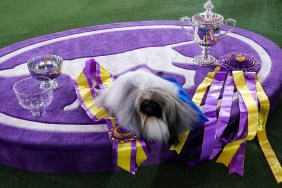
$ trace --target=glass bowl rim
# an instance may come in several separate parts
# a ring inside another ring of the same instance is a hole
[[[13,89],[16,94],[25,95],[29,95],[31,96],[36,95],[47,92],[53,90],[53,80],[50,79],[50,78],[43,76],[34,76],[32,77],[28,77],[20,80],[14,83],[13,88]],[[32,79],[36,80],[35,77],[38,77],[43,78],[49,81],[50,83],[50,87],[47,88],[42,90],[43,91],[35,92],[37,93],[28,94],[17,91],[16,86],[20,83],[27,80]]]

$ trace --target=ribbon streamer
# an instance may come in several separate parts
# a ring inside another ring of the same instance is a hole
[[[216,96],[212,88],[217,85],[214,71],[209,73],[197,90],[193,98],[195,103],[200,106],[202,102],[205,103],[204,112],[209,117],[209,122],[205,124],[205,128],[201,154],[199,161],[206,159],[211,148],[206,146],[212,146],[215,138],[215,143],[213,147],[212,152],[208,159],[212,160],[222,149],[222,151],[216,162],[229,166],[229,173],[238,173],[243,177],[246,142],[252,140],[257,134],[259,143],[278,184],[282,182],[282,168],[267,138],[265,130],[266,123],[270,106],[269,100],[257,78],[256,72],[260,70],[261,66],[260,62],[252,56],[247,54],[235,52],[221,57],[219,61],[221,72],[227,72],[228,74],[225,81],[222,98],[222,102],[219,108],[219,113],[217,117],[214,116],[214,112],[209,104],[213,103],[214,106],[216,101],[211,101],[210,95]],[[230,116],[234,86],[236,87],[239,100],[240,117],[238,129],[232,137],[224,138],[222,134],[227,126]],[[207,90],[208,86],[210,86],[210,91],[208,91],[206,101],[203,102],[203,97]],[[208,132],[212,132],[216,135],[211,134],[207,136]],[[214,127],[216,127],[216,133],[214,133]]]
[[[220,70],[220,66],[217,66],[213,71],[208,73],[206,77],[204,79],[202,83],[200,84],[195,92],[194,97],[193,95],[192,101],[196,104],[194,105],[200,106],[202,102],[204,96],[208,88],[211,84],[215,75],[215,73],[219,71]],[[170,149],[170,150],[174,150],[179,154],[180,154],[183,148],[183,147],[187,140],[190,132],[188,131],[179,136],[179,140],[180,142],[176,145],[172,145]]]
[[[209,121],[205,123],[204,128],[204,135],[203,139],[202,150],[200,158],[200,161],[204,161],[204,160],[208,159],[212,152],[216,139],[216,133],[217,117],[216,112],[217,104],[223,84],[226,76],[226,72],[216,72],[215,75],[206,98],[206,102],[204,108],[204,113],[209,120]]]
[[[220,66],[218,66],[211,72],[209,72],[202,82],[198,87],[192,99],[192,100],[196,105],[201,106],[201,105],[204,95],[206,92],[208,88],[211,84],[215,75],[215,73],[219,71],[220,70]]]
[[[228,167],[232,159],[238,150],[241,144],[247,140],[252,140],[255,136],[258,123],[258,110],[257,105],[251,93],[246,84],[246,83],[243,71],[233,71],[232,73],[234,78],[234,82],[238,90],[240,95],[245,103],[248,114],[247,122],[248,124],[248,132],[246,138],[241,138],[240,139],[241,135],[239,135],[239,139],[226,145],[223,150],[216,162],[225,164]]]
[[[248,111],[244,101],[241,95],[239,95],[239,99],[240,117],[239,128],[235,136],[234,140],[242,139],[246,138],[248,131]],[[242,176],[243,176],[245,153],[246,141],[244,141],[239,147],[230,164],[229,168],[229,172],[232,173],[236,173]],[[258,104],[256,92],[255,72],[245,72],[244,75],[246,83],[246,85],[254,99],[256,103],[256,105]]]
[[[259,143],[271,170],[278,184],[282,182],[282,168],[271,146],[267,137],[265,129],[266,129],[266,125],[268,114],[270,108],[270,104],[268,98],[263,89],[263,88],[258,80],[257,76],[255,75],[257,94],[260,105],[259,120],[257,132],[257,135]]]
[[[95,89],[98,87],[100,90],[102,92],[113,83],[114,80],[110,72],[106,70],[103,66],[99,65],[93,58],[87,61],[83,70],[76,81],[75,87],[78,99],[81,105],[84,109],[90,118],[95,121],[106,120],[109,130],[109,136],[112,142],[113,146],[113,164],[118,166],[134,174],[140,164],[146,160],[149,153],[145,143],[142,139],[137,139],[137,137],[131,133],[119,127],[115,118],[112,117],[104,108],[100,107],[95,104],[95,100],[97,96]]]
[[[211,156],[210,154],[209,160],[212,160],[222,149],[222,141],[220,141],[220,139],[224,131],[228,124],[230,117],[231,110],[233,98],[234,87],[234,83],[232,75],[229,73],[227,73],[226,81],[225,84],[223,94],[219,111],[218,119],[217,123],[216,128],[215,144]]]

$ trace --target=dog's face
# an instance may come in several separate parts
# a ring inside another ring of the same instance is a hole
[[[134,109],[136,112],[136,114],[140,120],[140,122],[139,126],[141,126],[141,135],[147,140],[155,140],[165,142],[167,142],[167,139],[170,138],[169,130],[166,121],[164,112],[166,107],[166,99],[162,91],[156,88],[147,88],[149,89],[144,89],[139,92],[138,93],[135,102]]]
[[[177,98],[178,91],[178,87],[174,84],[157,76],[147,72],[141,71],[135,71],[122,75],[101,95],[97,99],[97,104],[106,108],[108,112],[119,120],[119,125],[134,133],[138,136],[142,136],[146,141],[155,141],[163,143],[176,144],[179,142],[179,135],[188,130],[192,129],[193,125],[197,118],[197,114],[189,105]]]

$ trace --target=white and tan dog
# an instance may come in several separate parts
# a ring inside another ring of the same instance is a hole
[[[161,78],[158,76],[143,70],[136,70],[138,71],[129,72],[118,77],[110,87],[97,98],[97,104],[106,108],[106,109],[110,114],[118,119],[121,126],[134,133],[138,136],[142,136],[145,140],[163,143],[176,144],[179,142],[179,135],[184,132],[193,128],[193,123],[197,121],[198,117],[198,113],[191,107],[177,97],[179,90],[178,86],[171,82]]]

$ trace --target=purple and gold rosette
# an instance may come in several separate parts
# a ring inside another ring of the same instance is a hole
[[[260,61],[258,59],[251,55],[239,52],[235,52],[223,56],[219,58],[219,64],[221,68],[226,70],[229,71],[234,71],[253,72],[259,72],[261,65]]]
[[[222,163],[229,168],[229,173],[237,173],[243,177],[246,142],[252,140],[257,136],[260,145],[275,178],[278,183],[282,183],[282,168],[267,138],[265,130],[266,123],[270,106],[269,100],[262,87],[257,77],[257,73],[261,67],[261,62],[251,55],[238,52],[234,52],[219,58],[219,66],[209,73],[198,87],[192,99],[198,106],[204,104],[203,112],[209,120],[204,126],[204,132],[200,157],[199,162],[206,160],[211,160],[218,156],[217,163]],[[227,138],[222,136],[226,128],[231,117],[231,108],[233,104],[233,100],[236,95],[238,98],[238,107],[240,111],[239,121],[239,125],[233,137]],[[183,142],[179,144],[183,147]],[[181,146],[179,150],[183,148]]]
[[[135,175],[135,173],[139,165],[146,160],[149,153],[147,147],[145,143],[142,139],[138,139],[134,134],[118,126],[118,121],[109,114],[107,112],[104,107],[97,106],[95,100],[97,96],[97,89],[98,87],[101,93],[113,83],[114,79],[108,70],[107,70],[93,59],[87,61],[83,70],[80,74],[76,81],[75,88],[78,100],[83,108],[91,119],[96,122],[101,120],[105,120],[107,124],[109,131],[108,130],[109,138],[112,142],[113,154],[113,164]],[[95,79],[96,83],[93,82]]]

